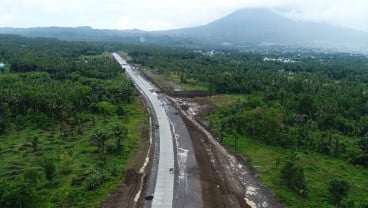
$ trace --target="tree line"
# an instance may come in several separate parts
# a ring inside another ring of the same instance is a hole
[[[172,73],[179,74],[182,82],[187,78],[194,79],[208,84],[208,91],[220,94],[240,94],[247,95],[247,101],[240,101],[234,106],[224,109],[219,114],[223,121],[218,125],[222,133],[234,132],[260,140],[268,144],[279,145],[286,147],[293,147],[306,148],[335,157],[342,158],[368,168],[366,146],[368,127],[368,89],[367,85],[368,67],[368,58],[362,55],[313,53],[309,52],[298,54],[285,52],[266,54],[249,52],[229,51],[220,51],[211,56],[202,51],[194,51],[190,49],[152,47],[146,47],[132,47],[128,51],[134,62],[159,73]],[[273,61],[266,61],[264,57],[274,57],[282,60],[287,58],[293,62]]]

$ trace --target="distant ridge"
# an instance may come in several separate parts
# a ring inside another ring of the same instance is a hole
[[[241,47],[249,45],[265,46],[276,45],[292,47],[321,48],[363,51],[368,51],[368,33],[340,27],[333,26],[325,23],[319,23],[303,21],[295,21],[268,9],[241,9],[215,21],[205,25],[196,27],[172,30],[149,32],[135,29],[131,30],[106,30],[96,29],[86,26],[73,28],[63,27],[25,28],[27,29],[15,28],[0,28],[0,34],[15,34],[30,37],[46,37],[67,40],[100,41],[115,41],[133,43],[154,43],[164,45],[173,45],[202,47],[211,46],[218,46]]]
[[[120,39],[128,37],[135,37],[147,34],[146,32],[139,30],[135,29],[131,30],[102,30],[94,29],[88,26],[82,26],[80,27],[74,27],[76,28],[68,27],[45,27],[23,28],[0,28],[0,34],[13,34],[25,36],[30,37],[39,37],[56,38],[66,40],[75,40],[96,41],[103,41]]]

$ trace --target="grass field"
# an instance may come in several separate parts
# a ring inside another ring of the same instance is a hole
[[[168,88],[171,90],[175,90],[173,89],[177,88],[184,91],[208,91],[208,87],[206,84],[193,79],[186,79],[186,83],[181,82],[180,80],[180,76],[177,74],[172,72],[168,74],[160,74],[155,71],[149,69],[145,69],[144,71],[149,77],[155,81],[155,83],[164,88]]]
[[[203,91],[208,91],[208,87],[207,84],[206,84],[194,79],[186,79],[186,83],[184,83],[180,81],[180,77],[179,75],[174,73],[171,73],[167,76],[165,76],[166,79],[173,82],[177,84],[185,91],[198,91],[196,90]]]
[[[0,176],[3,181],[19,180],[19,175],[30,172],[37,177],[36,196],[38,200],[34,200],[31,207],[99,207],[100,202],[105,199],[114,188],[118,186],[124,173],[124,168],[130,162],[129,159],[136,150],[138,145],[142,140],[148,125],[147,115],[138,98],[136,96],[131,103],[125,105],[126,115],[122,117],[114,116],[95,116],[94,122],[88,122],[83,125],[83,134],[81,135],[74,131],[66,138],[61,137],[58,127],[49,130],[31,129],[9,132],[4,135],[0,136]],[[91,145],[90,137],[98,130],[110,132],[116,126],[122,125],[128,129],[128,135],[123,144],[123,150],[121,154],[108,154],[104,164],[99,157],[95,146]],[[41,164],[44,157],[50,159],[54,162],[56,169],[56,177],[51,181],[46,180],[44,174]],[[32,147],[32,140],[35,136],[39,138],[37,148]]]

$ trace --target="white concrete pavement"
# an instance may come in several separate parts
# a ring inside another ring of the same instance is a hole
[[[172,131],[170,127],[170,122],[163,103],[159,100],[156,93],[155,94],[156,87],[154,86],[146,80],[137,72],[117,53],[112,53],[114,57],[118,62],[126,71],[126,73],[135,84],[140,91],[148,98],[152,105],[154,110],[157,117],[158,123],[160,144],[159,149],[159,158],[156,182],[155,188],[153,196],[152,207],[155,208],[171,208],[173,205],[174,183],[174,155],[173,136]]]

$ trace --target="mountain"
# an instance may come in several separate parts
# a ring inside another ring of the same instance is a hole
[[[293,20],[283,16],[273,11],[266,9],[242,9],[220,19],[206,25],[190,28],[181,29],[166,31],[158,31],[157,34],[164,34],[173,37],[180,37],[195,38],[210,43],[240,45],[245,45],[250,43],[269,44],[310,47],[337,47],[341,48],[345,47],[360,48],[368,49],[368,33],[334,26],[324,23],[319,23]]]
[[[10,34],[19,35],[27,37],[33,37],[56,38],[61,40],[76,41],[93,41],[116,42],[134,44],[143,44],[143,43],[164,45],[165,46],[188,46],[199,45],[199,42],[189,38],[181,37],[180,38],[172,37],[163,34],[161,35],[157,35],[153,33],[135,29],[131,30],[120,30],[98,29],[94,29],[85,25],[84,27],[46,27],[24,28],[0,28],[0,34]]]
[[[163,31],[148,32],[140,30],[100,30],[89,27],[82,27],[70,28],[60,27],[28,28],[24,29],[16,28],[0,28],[0,34],[14,34],[32,37],[46,37],[67,40],[100,41],[112,41],[132,43],[152,43],[164,45],[206,47],[210,46],[243,47],[261,47],[278,46],[297,47],[337,49],[347,51],[368,51],[368,33],[364,32],[330,25],[325,23],[321,23],[302,21],[297,21],[286,17],[277,12],[266,9],[242,9],[228,15],[206,25],[196,27]]]

